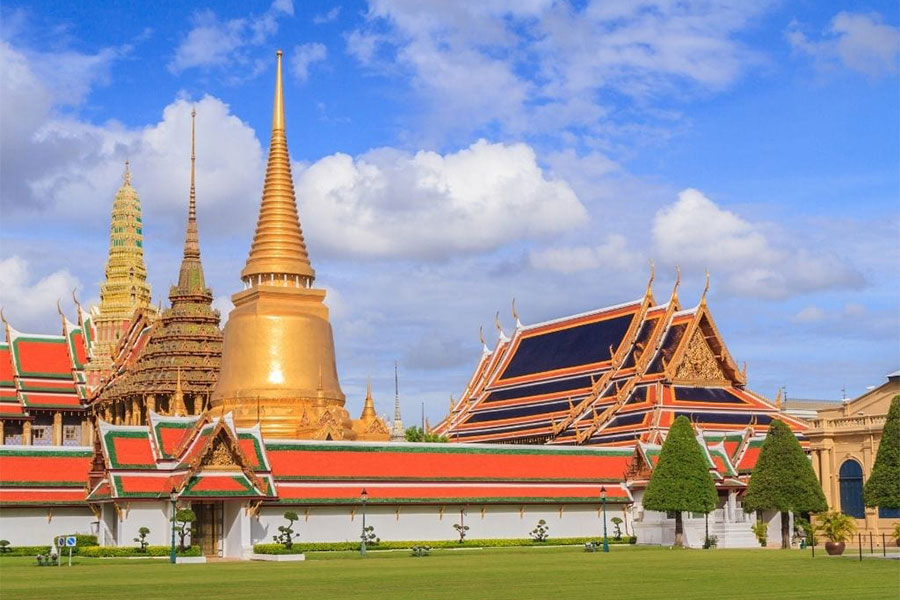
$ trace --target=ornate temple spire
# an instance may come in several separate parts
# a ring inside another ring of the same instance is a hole
[[[175,302],[177,296],[192,295],[202,295],[206,293],[205,279],[200,256],[200,249],[196,213],[195,163],[196,162],[195,145],[196,134],[195,123],[196,111],[192,108],[191,115],[191,162],[190,175],[189,206],[183,258],[179,274],[178,286],[170,292],[170,299]]]
[[[143,254],[143,227],[140,202],[137,192],[131,185],[130,166],[126,159],[122,185],[117,192],[113,203],[110,226],[109,251],[105,269],[105,279],[100,288],[100,303],[93,321],[97,331],[97,345],[91,361],[85,368],[89,386],[95,389],[109,375],[115,346],[137,310],[150,307],[151,295]]]
[[[286,137],[282,77],[282,50],[277,52],[275,92],[269,154],[261,205],[255,234],[246,264],[241,274],[242,280],[249,286],[266,284],[295,287],[310,287],[315,278],[315,272],[310,263],[298,216]]]
[[[361,415],[361,419],[374,419],[378,417],[374,407],[374,402],[371,389],[371,382],[370,379],[367,383],[367,390],[363,409]]]
[[[391,432],[391,441],[405,441],[405,432],[401,416],[401,412],[399,396],[398,373],[398,365],[395,360],[395,388],[394,411],[394,417]]]
[[[175,389],[170,406],[170,413],[174,416],[186,416],[187,413],[184,401],[183,391],[181,381],[181,371],[179,367],[177,372],[177,376]]]

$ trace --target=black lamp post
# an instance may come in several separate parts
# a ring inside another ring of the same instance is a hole
[[[601,495],[603,518],[603,533],[604,537],[603,542],[603,552],[609,553],[609,547],[607,529],[607,521],[606,508],[607,494],[605,486],[601,486]]]
[[[177,492],[175,488],[173,487],[170,493],[170,499],[172,510],[172,530],[171,537],[170,560],[171,565],[176,563],[176,548],[175,544],[176,530],[176,512]]]
[[[362,530],[360,552],[363,559],[366,555],[366,523],[365,519],[366,515],[366,505],[368,494],[364,487],[360,493],[360,497],[362,506]]]

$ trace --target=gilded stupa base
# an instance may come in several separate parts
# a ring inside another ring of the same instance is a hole
[[[352,440],[358,438],[347,412],[340,404],[330,402],[323,406],[318,398],[260,398],[256,399],[235,398],[223,400],[220,406],[213,409],[213,414],[219,415],[231,413],[237,427],[248,428],[259,424],[264,438]]]

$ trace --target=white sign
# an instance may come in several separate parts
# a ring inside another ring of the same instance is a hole
[[[56,547],[61,548],[65,547],[66,543],[66,537],[62,536],[56,539]]]
[[[70,548],[76,546],[76,537],[74,536],[67,536],[65,539],[65,546]]]

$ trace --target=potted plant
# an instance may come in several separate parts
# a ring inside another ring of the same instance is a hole
[[[853,519],[849,516],[837,511],[827,512],[819,516],[816,531],[820,532],[828,541],[825,544],[826,552],[830,555],[840,555],[844,552],[845,544],[856,531],[856,525]]]

